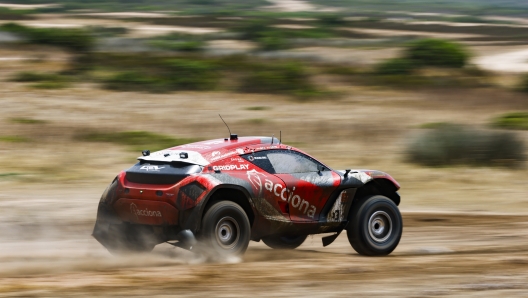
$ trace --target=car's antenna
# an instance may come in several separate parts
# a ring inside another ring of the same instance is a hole
[[[274,133],[272,136],[271,145],[273,145],[274,137]]]
[[[237,140],[238,138],[239,137],[235,134],[231,134],[231,133],[230,129],[227,124],[223,119],[219,113],[219,116],[228,129],[230,137],[229,139],[232,140]]]
[[[281,140],[282,132],[280,131],[279,145],[281,145]]]

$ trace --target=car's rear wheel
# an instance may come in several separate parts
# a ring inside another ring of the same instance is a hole
[[[236,203],[229,201],[221,201],[213,205],[208,209],[203,218],[203,224],[200,239],[202,246],[208,253],[221,256],[239,255],[243,255],[247,248],[250,240],[250,231],[251,229],[249,220],[243,209]]]
[[[403,225],[401,215],[398,208],[394,202],[385,196],[377,195],[362,199],[354,205],[349,218],[350,222],[346,232],[350,243],[356,252],[362,255],[374,256],[387,255],[391,253],[397,246],[401,238]]]
[[[287,236],[276,235],[272,236],[269,236],[261,239],[268,247],[275,249],[294,249],[300,246],[306,239],[308,235]]]

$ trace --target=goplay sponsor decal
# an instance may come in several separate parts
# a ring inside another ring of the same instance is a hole
[[[138,208],[133,202],[130,206],[130,210],[132,214],[136,216],[136,220],[137,218],[138,220],[139,216],[148,217],[162,217],[161,212],[159,211],[152,211],[147,209],[149,208],[142,209],[138,209]]]
[[[227,165],[213,166],[213,170],[226,170],[224,171],[233,170],[247,170],[249,169],[249,165],[247,164],[241,164],[239,165]]]
[[[275,184],[270,180],[264,178],[264,189],[268,191],[277,197],[281,198],[283,201],[287,201],[290,205],[292,207],[297,209],[308,216],[308,217],[313,218],[316,211],[316,207],[300,197],[299,195],[295,194],[295,187],[291,190],[285,187],[281,184]],[[254,187],[258,189],[259,193],[262,191],[262,183],[261,176],[266,177],[266,175],[255,170],[250,170],[252,171],[247,171],[248,178]]]

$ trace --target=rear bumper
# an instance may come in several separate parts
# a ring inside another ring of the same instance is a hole
[[[122,221],[138,224],[155,225],[178,225],[179,215],[179,211],[173,206],[165,202],[148,200],[121,198],[115,202],[114,207],[117,217]]]

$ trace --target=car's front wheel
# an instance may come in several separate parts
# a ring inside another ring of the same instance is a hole
[[[403,225],[401,215],[398,208],[394,202],[385,196],[377,195],[362,199],[354,205],[349,218],[350,222],[347,230],[347,234],[349,241],[352,246],[359,254],[371,256],[388,255],[396,248],[401,238]]]
[[[307,236],[308,235],[289,236],[284,236],[276,235],[272,236],[269,236],[261,239],[268,247],[275,249],[294,249],[298,247],[306,240]]]
[[[200,237],[200,241],[204,249],[213,254],[222,256],[239,255],[243,255],[247,248],[250,240],[250,231],[251,229],[249,220],[243,209],[236,203],[229,201],[221,201],[211,206],[204,215],[203,220],[202,231]]]

